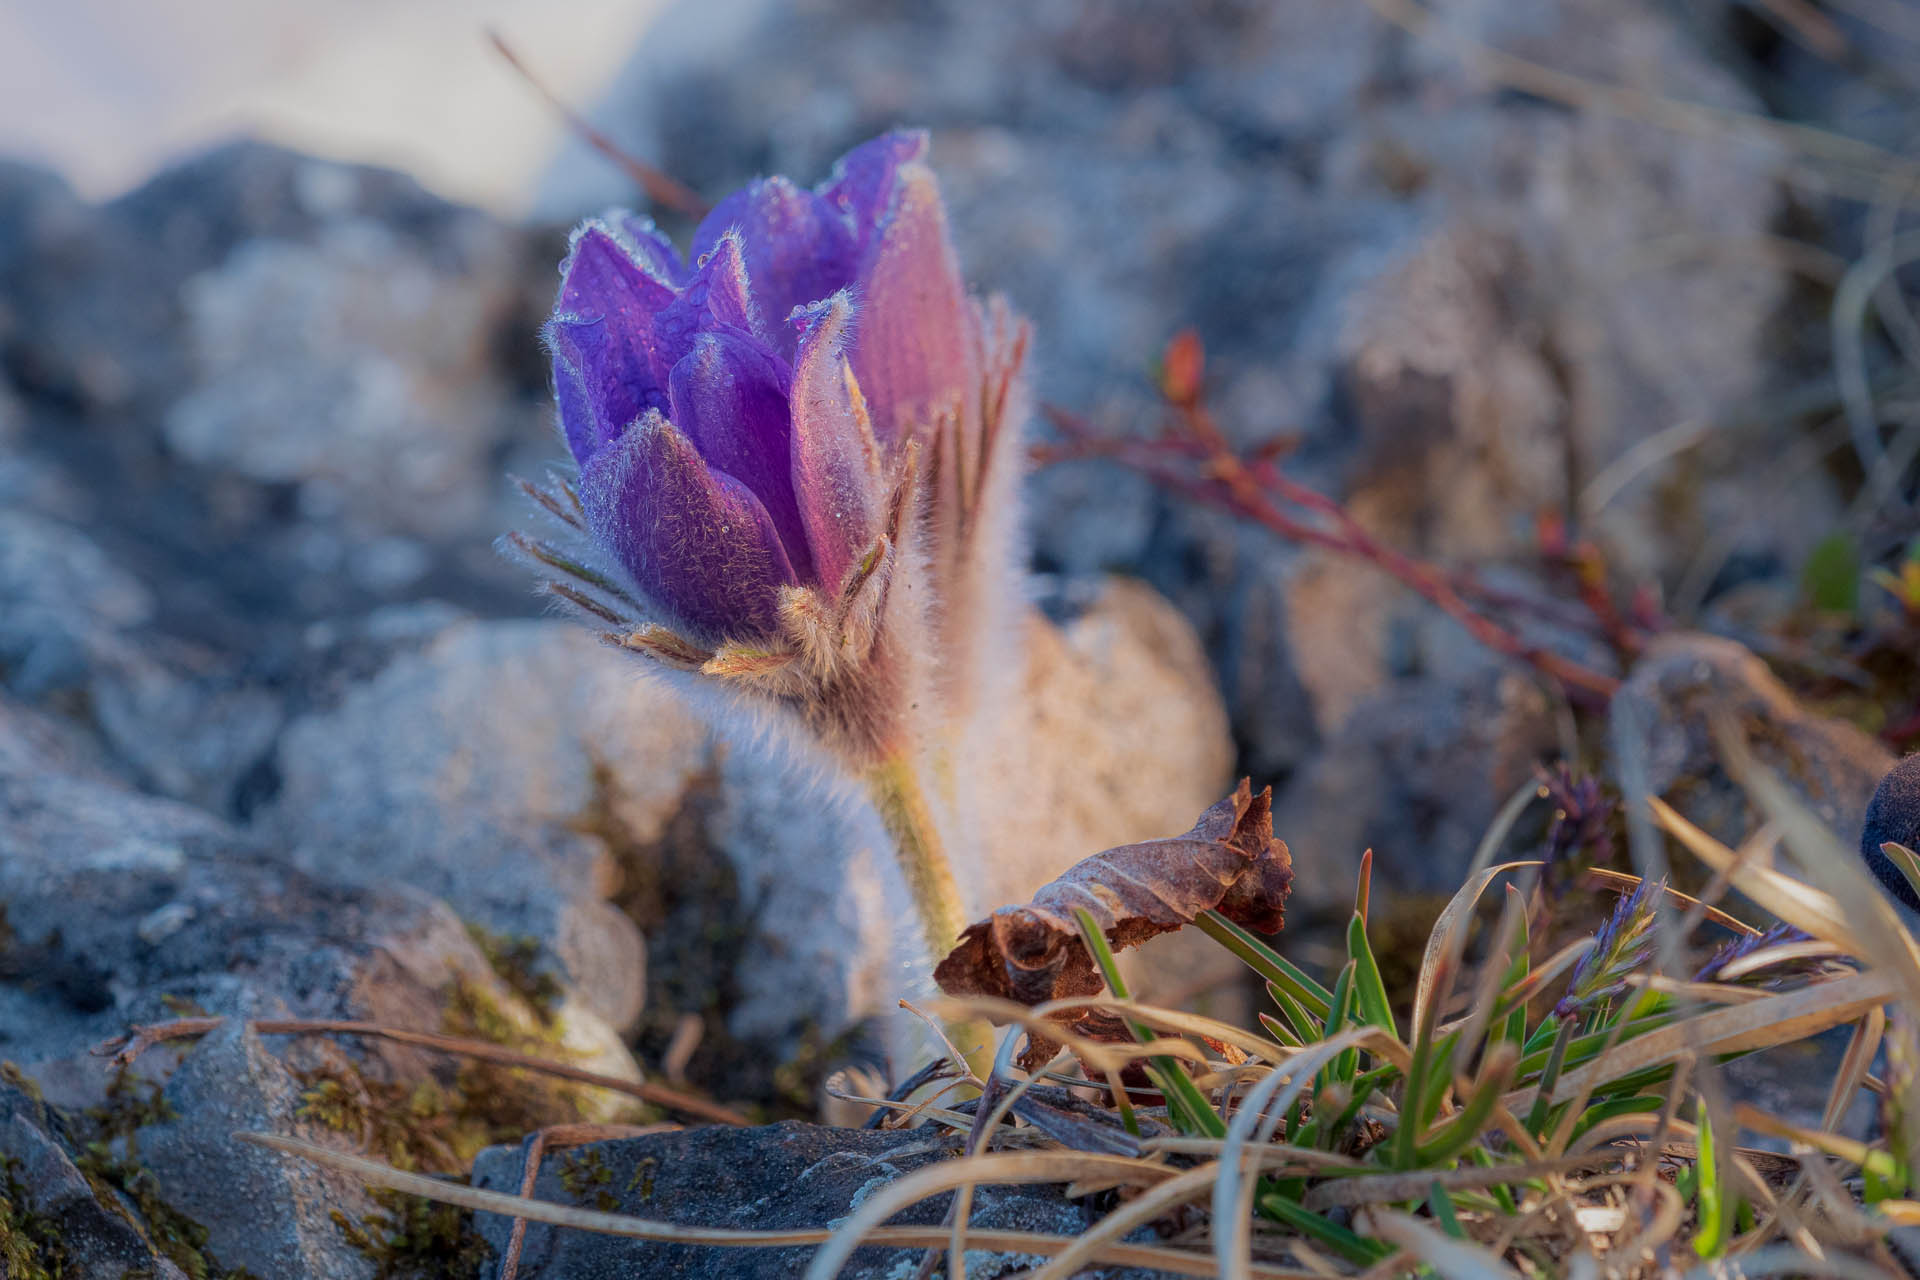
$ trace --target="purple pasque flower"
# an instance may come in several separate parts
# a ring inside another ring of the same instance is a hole
[[[1017,388],[1027,331],[1002,304],[968,298],[921,133],[890,133],[848,153],[827,182],[809,191],[778,177],[757,181],[721,201],[696,230],[687,259],[646,220],[620,211],[587,221],[574,232],[547,337],[561,428],[580,477],[534,495],[586,544],[575,551],[517,536],[512,545],[560,575],[548,589],[614,628],[608,638],[675,668],[700,672],[791,704],[865,759],[897,749],[905,710],[953,657],[926,653],[947,638],[989,551],[1000,571],[1007,539],[980,536],[994,521],[989,496],[1010,505],[1018,446],[1002,425],[1018,413]]]

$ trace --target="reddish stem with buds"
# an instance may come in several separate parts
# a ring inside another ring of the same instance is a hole
[[[1625,657],[1643,648],[1649,628],[1645,622],[1627,619],[1612,603],[1598,551],[1587,543],[1562,544],[1557,558],[1573,572],[1580,589],[1579,606],[1565,606],[1502,592],[1391,547],[1374,536],[1342,504],[1289,477],[1279,464],[1293,442],[1283,436],[1243,454],[1232,448],[1203,401],[1201,347],[1191,334],[1181,334],[1170,344],[1162,365],[1162,391],[1174,416],[1165,434],[1149,440],[1106,435],[1081,416],[1051,405],[1043,410],[1065,441],[1035,451],[1038,462],[1101,458],[1117,461],[1184,497],[1252,521],[1289,540],[1360,559],[1390,575],[1446,613],[1489,649],[1524,663],[1559,683],[1574,702],[1603,709],[1620,686],[1617,678],[1525,640],[1515,629],[1487,614],[1486,608],[1531,613],[1603,638]]]

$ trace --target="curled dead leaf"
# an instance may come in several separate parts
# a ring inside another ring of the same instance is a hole
[[[1293,874],[1287,845],[1272,834],[1271,788],[1255,795],[1244,778],[1234,793],[1208,809],[1189,833],[1117,847],[1088,857],[1039,890],[1027,905],[1003,908],[964,930],[958,944],[936,968],[935,981],[949,996],[998,996],[1031,1006],[1055,999],[1096,994],[1104,986],[1082,939],[1074,914],[1076,908],[1088,910],[1116,952],[1191,923],[1209,909],[1254,932],[1278,932]]]

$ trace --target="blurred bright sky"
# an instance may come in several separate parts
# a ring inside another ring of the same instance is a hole
[[[132,187],[170,160],[239,135],[259,136],[313,153],[406,169],[435,192],[512,216],[533,204],[535,181],[562,140],[564,125],[488,44],[486,30],[498,30],[548,86],[577,108],[587,108],[618,71],[665,0],[145,0],[0,0],[0,153],[50,165],[91,198],[109,197]]]

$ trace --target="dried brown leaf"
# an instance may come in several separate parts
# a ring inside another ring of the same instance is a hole
[[[1116,951],[1192,923],[1203,911],[1214,910],[1255,933],[1278,932],[1293,874],[1287,846],[1272,833],[1270,788],[1255,796],[1244,778],[1234,793],[1210,808],[1186,834],[1117,847],[1089,857],[1038,891],[1027,905],[1004,908],[965,929],[958,944],[935,970],[936,981],[949,996],[993,996],[1028,1005],[1100,992],[1103,984],[1079,932],[1074,910],[1088,910]]]

